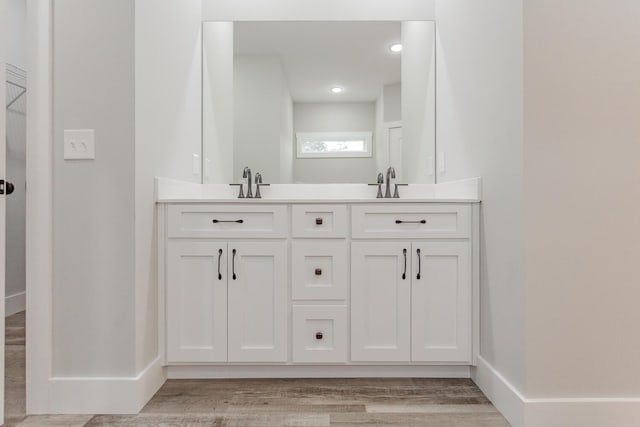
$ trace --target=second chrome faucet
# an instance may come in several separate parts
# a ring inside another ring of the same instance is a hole
[[[368,184],[371,185],[377,185],[378,189],[376,198],[399,198],[398,187],[408,185],[406,184],[402,184],[394,183],[394,192],[392,196],[391,191],[391,180],[396,178],[395,168],[389,167],[386,173],[386,182],[382,173],[383,172],[378,173],[377,180],[377,184]],[[382,190],[382,184],[386,184],[385,187],[385,191],[384,196]]]
[[[239,191],[238,198],[261,198],[260,187],[271,185],[269,184],[263,184],[262,177],[260,173],[256,173],[255,178],[256,192],[254,197],[252,186],[252,173],[250,167],[246,166],[243,171],[242,179],[247,179],[247,192],[245,197],[243,189],[243,183],[231,184],[230,185],[240,187]]]

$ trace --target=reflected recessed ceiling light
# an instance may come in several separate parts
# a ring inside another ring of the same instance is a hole
[[[331,91],[336,94],[342,93],[344,90],[344,88],[336,86],[331,88]]]
[[[390,45],[389,49],[391,52],[398,53],[402,51],[402,44],[398,43]]]

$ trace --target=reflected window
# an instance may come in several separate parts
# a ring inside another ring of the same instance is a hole
[[[312,132],[310,133],[297,133],[297,158],[329,158],[352,157],[372,157],[372,132]]]

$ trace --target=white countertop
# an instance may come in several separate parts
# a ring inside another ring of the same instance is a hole
[[[437,184],[413,184],[399,187],[400,199],[377,199],[377,187],[364,184],[275,184],[265,187],[261,187],[262,199],[237,198],[239,187],[226,184],[203,184],[180,181],[164,178],[156,178],[156,202],[161,203],[228,203],[261,204],[276,203],[420,203],[478,203],[481,199],[481,178],[474,178]]]

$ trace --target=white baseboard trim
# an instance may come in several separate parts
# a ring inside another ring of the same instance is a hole
[[[50,413],[55,414],[137,414],[166,380],[166,370],[162,365],[161,357],[158,357],[135,377],[54,377],[50,379]]]
[[[377,365],[373,366],[335,365],[220,365],[210,365],[208,366],[167,366],[167,378],[172,379],[199,379],[246,378],[337,378],[396,377],[470,378],[470,366],[397,366]]]
[[[471,377],[479,387],[509,422],[514,427],[599,427],[603,426],[632,427],[640,426],[640,397],[634,397],[554,398],[527,398],[519,391],[482,357],[478,357],[477,367],[471,369]]]
[[[514,427],[525,427],[525,422],[524,417],[525,409],[524,396],[511,384],[481,356],[477,356],[477,365],[471,369],[471,378],[487,397],[509,422]]]
[[[5,301],[5,317],[12,315],[25,310],[26,304],[26,291],[25,291],[12,295],[6,296]]]

